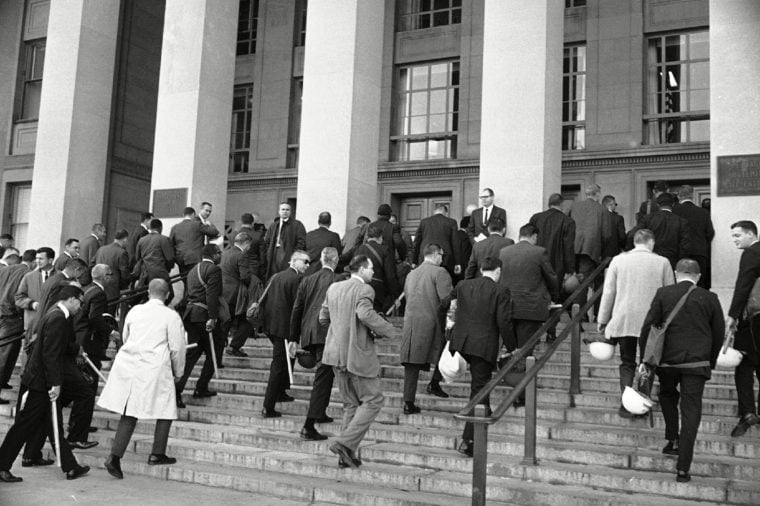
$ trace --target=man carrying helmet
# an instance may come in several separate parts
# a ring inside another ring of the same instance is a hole
[[[659,327],[663,325],[682,297],[693,287],[693,291],[687,296],[683,305],[675,315],[665,331],[664,342],[660,363],[656,370],[660,383],[659,399],[665,421],[667,443],[662,452],[668,455],[678,455],[677,470],[677,482],[690,482],[689,473],[695,441],[702,411],[702,399],[705,383],[710,377],[722,345],[725,327],[722,310],[717,295],[696,285],[700,277],[699,263],[691,259],[680,259],[676,266],[676,284],[658,289],[641,330],[640,341],[641,349],[645,349],[649,332],[652,325]],[[679,434],[679,397],[680,399],[681,425]]]

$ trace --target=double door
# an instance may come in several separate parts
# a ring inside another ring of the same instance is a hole
[[[450,194],[421,195],[405,196],[400,199],[400,214],[399,219],[401,228],[413,236],[416,232],[421,220],[434,214],[436,207],[443,204],[447,206],[450,211],[452,198]]]

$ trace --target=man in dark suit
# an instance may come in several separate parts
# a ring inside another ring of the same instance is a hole
[[[514,244],[514,240],[504,237],[506,231],[504,222],[499,218],[494,218],[489,221],[488,228],[489,235],[486,239],[477,242],[473,245],[472,252],[465,274],[465,279],[470,279],[480,277],[480,263],[486,258],[490,257],[495,258],[499,258],[499,253],[503,248]]]
[[[291,217],[292,211],[291,205],[285,201],[279,204],[279,216],[268,230],[265,237],[266,263],[266,279],[287,268],[291,257],[295,250],[305,250],[305,240],[306,232],[302,223]]]
[[[456,221],[448,217],[448,206],[439,203],[435,210],[435,214],[421,220],[416,232],[414,242],[414,262],[421,264],[425,259],[423,254],[426,244],[437,244],[443,251],[443,258],[441,266],[445,268],[452,278],[462,272],[463,267],[461,256],[460,240]]]
[[[375,292],[374,305],[375,311],[382,313],[388,310],[393,305],[396,298],[400,295],[402,288],[397,277],[394,254],[389,245],[386,245],[381,230],[376,223],[371,223],[367,229],[367,241],[355,250],[354,256],[365,255],[371,259],[374,267],[374,273],[371,284]]]
[[[395,255],[397,254],[399,259],[405,259],[407,256],[407,247],[401,234],[400,224],[392,224],[390,220],[393,213],[390,205],[386,204],[382,204],[378,207],[377,214],[377,220],[371,223],[379,229],[382,237],[382,242],[391,252],[395,249],[393,256],[395,265]],[[364,241],[367,242],[368,238],[365,233]],[[359,253],[355,252],[354,257]],[[373,258],[373,263],[376,261]]]
[[[663,180],[659,180],[654,183],[651,191],[652,197],[646,201],[642,202],[640,205],[639,210],[635,217],[637,223],[646,216],[654,213],[659,210],[659,206],[656,200],[661,195],[668,192],[669,186],[667,182]]]
[[[86,263],[80,258],[74,258],[66,266],[63,271],[57,272],[48,278],[43,285],[39,303],[39,307],[40,315],[44,315],[55,303],[58,300],[57,293],[61,286],[74,283],[78,283],[80,287],[89,285],[91,280]]]
[[[74,238],[68,238],[64,245],[64,249],[60,256],[54,261],[53,268],[57,271],[62,271],[71,259],[79,257],[80,251],[80,244],[78,239]]]
[[[325,211],[320,213],[318,219],[318,228],[311,231],[306,234],[305,243],[306,250],[311,262],[305,274],[307,276],[319,271],[322,267],[320,260],[321,253],[325,247],[331,247],[336,249],[340,254],[341,248],[340,236],[336,233],[329,230],[331,223],[331,214]]]
[[[174,249],[168,237],[162,235],[162,223],[160,219],[152,219],[150,225],[150,232],[138,241],[135,254],[135,264],[132,274],[133,278],[139,280],[139,285],[147,285],[153,279],[159,278],[169,282],[169,295],[166,301],[168,305],[173,297],[173,289],[169,279],[169,272],[174,265],[175,261]]]
[[[699,263],[701,275],[699,282],[700,287],[710,289],[711,284],[710,273],[710,244],[715,234],[709,212],[695,205],[692,200],[694,191],[691,185],[682,185],[678,192],[679,203],[673,206],[673,214],[680,216],[688,222],[690,235],[689,248],[684,255],[695,260]]]
[[[241,217],[241,226],[237,233],[247,233],[250,237],[250,246],[246,252],[246,256],[248,260],[249,270],[252,276],[256,276],[259,280],[265,277],[266,250],[264,239],[265,230],[256,227],[254,215],[250,213],[244,213]]]
[[[754,286],[760,276],[760,243],[755,222],[743,220],[732,224],[731,229],[732,239],[738,249],[743,250],[741,257],[733,295],[726,321],[727,332],[735,335],[734,348],[743,353],[742,360],[735,370],[735,382],[738,398],[739,422],[730,435],[740,437],[752,426],[760,421],[755,407],[760,404],[760,393],[756,405],[754,395],[754,381],[753,374],[760,380],[760,318],[760,314],[747,314],[747,305]]]
[[[221,258],[221,266],[223,290],[223,296],[229,307],[232,320],[231,330],[233,337],[226,351],[230,355],[240,357],[248,356],[241,348],[251,334],[252,329],[246,318],[245,314],[249,303],[247,296],[252,277],[247,256],[247,252],[251,244],[251,237],[244,231],[235,236],[233,246],[222,253]]]
[[[218,265],[221,259],[221,251],[217,245],[209,244],[201,248],[202,260],[188,273],[187,306],[183,316],[183,320],[189,343],[197,343],[197,347],[187,350],[184,373],[179,382],[175,384],[177,407],[185,408],[181,396],[188,379],[201,355],[205,353],[205,361],[193,393],[193,398],[203,398],[218,395],[215,391],[209,390],[208,386],[214,371],[209,333],[213,336],[214,345],[218,351],[218,346],[225,338],[223,330],[225,323],[220,316],[220,300],[222,296],[222,273]]]
[[[561,194],[555,193],[550,196],[548,202],[549,208],[545,211],[533,215],[528,223],[537,228],[538,236],[536,245],[546,249],[549,257],[549,261],[560,282],[575,272],[575,257],[574,248],[576,223],[562,211],[563,198]]]
[[[364,241],[366,230],[371,220],[365,216],[359,216],[356,221],[356,226],[346,232],[341,241],[342,252],[340,258],[338,269],[338,272],[342,272],[350,261],[357,247],[361,245]]]
[[[219,232],[213,224],[207,224],[202,222],[196,215],[195,210],[191,207],[186,207],[183,212],[183,220],[172,227],[169,238],[175,253],[175,260],[181,274],[185,274],[191,270],[197,263],[201,261],[201,251],[206,242],[207,238],[213,240],[219,236]]]
[[[11,474],[10,469],[25,442],[43,440],[46,433],[52,445],[54,441],[50,403],[56,401],[59,434],[63,433],[61,405],[66,401],[92,394],[92,390],[64,392],[62,386],[67,376],[78,372],[74,361],[78,348],[75,340],[72,319],[80,307],[83,294],[80,288],[73,286],[65,286],[58,293],[60,298],[55,307],[43,317],[38,343],[34,346],[21,379],[22,386],[28,393],[24,406],[19,411],[0,448],[0,482],[19,482],[23,480]],[[69,479],[75,479],[89,472],[89,467],[79,465],[73,455],[69,443],[61,437],[59,450],[63,470]],[[53,462],[43,460],[40,452],[28,465],[45,465]],[[19,407],[21,398],[19,394]]]
[[[538,232],[535,226],[528,224],[520,228],[518,243],[502,249],[499,256],[502,266],[500,285],[509,289],[513,303],[512,318],[515,341],[505,340],[507,351],[511,352],[518,348],[522,348],[529,339],[541,326],[549,316],[549,307],[552,301],[558,300],[559,287],[556,275],[549,261],[549,257],[546,249],[536,245]]]
[[[691,259],[683,259],[678,262],[675,270],[676,284],[660,288],[656,293],[641,330],[640,347],[645,350],[651,325],[662,326],[681,298],[693,287],[683,306],[670,323],[666,331],[660,364],[656,369],[660,382],[659,399],[665,421],[665,436],[667,443],[663,450],[663,454],[678,455],[677,468],[677,482],[688,482],[695,441],[702,414],[702,399],[705,382],[711,378],[711,370],[715,368],[717,357],[722,345],[725,328],[722,309],[717,296],[706,290],[695,286],[700,275],[698,263]],[[679,401],[680,399],[681,420],[679,433]]]
[[[635,229],[648,229],[652,231],[655,237],[654,253],[667,257],[674,269],[678,260],[686,257],[687,252],[691,250],[691,244],[689,224],[685,219],[673,213],[672,209],[676,199],[669,193],[663,193],[657,199],[659,210],[641,219]]]
[[[126,248],[128,237],[128,232],[124,228],[116,232],[114,241],[111,244],[101,247],[96,254],[95,260],[96,264],[104,264],[109,266],[112,274],[106,281],[104,288],[107,299],[113,299],[118,297],[121,290],[128,288],[132,279],[129,264],[129,258]],[[107,308],[107,312],[111,314],[115,314],[116,309],[115,305]]]
[[[270,282],[268,291],[262,303],[264,326],[267,335],[273,346],[273,356],[261,414],[265,418],[280,417],[281,413],[275,410],[275,403],[280,402],[289,402],[295,400],[285,392],[290,386],[286,360],[290,360],[293,355],[290,351],[295,349],[295,344],[290,333],[290,324],[291,314],[296,298],[298,287],[310,262],[308,254],[303,251],[297,250],[291,255],[290,264],[286,269],[274,275]]]
[[[85,239],[81,241],[80,246],[79,258],[83,260],[87,266],[88,272],[95,264],[95,256],[97,251],[104,243],[106,235],[106,228],[102,223],[97,223],[92,226],[91,233]]]
[[[327,290],[332,283],[346,279],[348,275],[335,273],[339,257],[337,248],[327,247],[322,250],[320,259],[322,267],[318,272],[305,276],[298,288],[290,320],[290,340],[299,340],[301,348],[313,354],[319,364],[316,369],[307,416],[300,434],[302,439],[319,441],[328,438],[318,432],[314,425],[316,423],[328,423],[333,420],[326,413],[334,378],[334,373],[332,367],[321,362],[327,329],[319,324],[319,312]]]
[[[454,277],[454,284],[465,278],[465,272],[471,256],[473,247],[467,234],[467,228],[471,219],[470,216],[465,216],[460,220],[459,227],[457,234],[459,246],[459,251],[460,265],[462,266],[462,270],[458,275]]]
[[[610,227],[611,235],[603,245],[603,249],[602,258],[614,257],[624,250],[627,238],[625,227],[624,218],[616,212],[617,204],[615,197],[611,195],[606,195],[602,200],[602,205],[610,214]]]
[[[510,314],[511,300],[509,290],[498,283],[501,275],[501,262],[498,258],[487,257],[480,263],[481,277],[465,280],[459,283],[454,290],[453,297],[456,301],[455,322],[451,332],[450,351],[460,353],[470,365],[471,381],[470,400],[490,381],[493,371],[497,364],[500,342],[512,339],[511,318]],[[465,425],[460,446],[458,450],[466,456],[473,457],[473,425],[468,421]],[[490,403],[487,397],[483,402],[490,412]]]
[[[148,234],[150,230],[150,223],[154,216],[149,212],[141,213],[141,220],[139,225],[130,233],[126,248],[129,258],[129,267],[131,271],[133,269],[136,261],[136,250],[137,244],[141,238]]]
[[[490,231],[488,227],[489,223],[495,219],[500,219],[506,232],[507,218],[506,211],[493,204],[494,200],[494,191],[490,188],[484,188],[480,193],[479,199],[481,203],[481,207],[474,210],[469,218],[471,218],[467,229],[468,237],[473,244],[482,240],[489,235]]]

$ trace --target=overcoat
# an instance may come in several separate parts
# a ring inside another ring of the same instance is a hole
[[[319,324],[319,312],[329,286],[335,282],[346,279],[347,274],[337,274],[328,267],[323,267],[318,272],[304,277],[298,288],[290,319],[290,337],[294,340],[300,337],[300,346],[304,349],[318,345],[324,345],[327,329]]]
[[[99,406],[110,411],[142,419],[177,419],[176,396],[174,378],[182,376],[185,364],[186,344],[182,322],[177,312],[167,307],[158,299],[152,299],[145,303],[134,307],[127,315],[122,336],[124,344],[116,355],[108,379],[98,401]]]

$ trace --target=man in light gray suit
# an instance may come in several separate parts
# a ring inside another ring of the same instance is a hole
[[[37,269],[24,275],[15,296],[15,302],[17,307],[24,310],[24,330],[26,331],[25,346],[25,350],[28,345],[32,337],[38,315],[38,307],[41,299],[43,283],[56,272],[53,268],[55,254],[53,249],[48,247],[37,248],[36,258]]]

